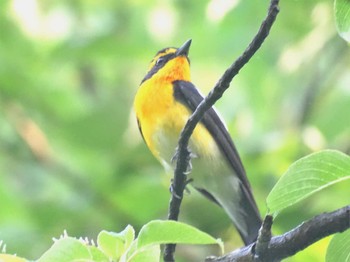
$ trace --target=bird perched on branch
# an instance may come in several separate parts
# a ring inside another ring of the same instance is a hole
[[[190,76],[190,62],[188,57],[191,40],[187,40],[180,48],[166,48],[159,51],[150,63],[149,70],[141,83],[135,98],[134,106],[140,131],[145,142],[153,154],[162,164],[166,169],[173,168],[175,164],[173,160],[176,150],[179,136],[187,120],[202,100],[203,97],[192,83]],[[195,128],[189,142],[189,149],[191,153],[191,173],[192,185],[202,194],[223,208],[236,227],[243,241],[247,245],[256,240],[261,223],[261,218],[240,158],[232,140],[222,120],[218,115],[214,108],[210,108]]]

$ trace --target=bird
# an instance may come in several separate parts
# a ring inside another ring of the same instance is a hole
[[[192,40],[190,39],[178,48],[170,47],[160,50],[151,61],[147,73],[141,82],[134,99],[134,109],[139,129],[142,137],[151,152],[168,171],[175,169],[174,158],[180,134],[187,120],[204,98],[191,81],[189,51]],[[188,145],[191,157],[190,166],[191,186],[210,200],[222,207],[235,226],[246,246],[256,241],[262,222],[256,202],[252,193],[251,187],[241,160],[237,150],[222,119],[215,108],[211,107],[205,114],[194,130]]]

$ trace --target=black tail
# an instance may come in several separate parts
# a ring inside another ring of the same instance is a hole
[[[256,204],[250,190],[248,190],[241,184],[241,192],[240,207],[241,207],[239,216],[242,216],[245,225],[235,225],[245,245],[249,245],[257,240],[259,230],[262,224],[262,220]]]

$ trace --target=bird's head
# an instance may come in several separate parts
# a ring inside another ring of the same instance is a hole
[[[160,50],[152,60],[149,66],[149,70],[146,76],[142,81],[143,82],[154,77],[165,79],[167,81],[171,81],[181,80],[190,81],[190,61],[188,57],[190,47],[191,43],[191,39],[183,44],[180,48],[173,48],[171,47]]]

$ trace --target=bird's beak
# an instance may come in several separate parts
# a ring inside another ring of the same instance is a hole
[[[188,40],[179,48],[178,49],[176,52],[176,56],[181,56],[183,55],[188,56],[189,50],[191,45],[191,41],[193,40],[190,39]]]

